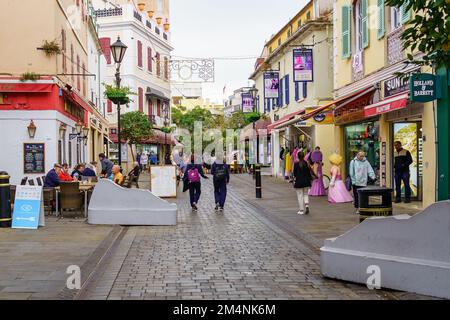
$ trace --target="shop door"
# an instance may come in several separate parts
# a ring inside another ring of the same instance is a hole
[[[421,136],[422,127],[421,122],[400,122],[393,124],[393,142],[400,141],[404,149],[410,151],[413,161],[410,167],[410,183],[412,194],[412,198],[418,200],[422,200],[422,174],[423,170],[422,157],[422,134]],[[402,182],[402,195],[404,198],[404,187]],[[392,167],[393,169],[394,159],[392,156]],[[392,185],[395,187],[394,179],[392,179]],[[394,177],[394,173],[392,173],[392,177]]]

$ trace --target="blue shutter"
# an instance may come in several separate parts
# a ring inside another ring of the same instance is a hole
[[[343,5],[341,9],[342,9],[341,16],[341,54],[343,59],[349,58],[351,55],[351,7],[347,5]]]
[[[297,82],[295,82],[295,101],[296,101],[300,100],[299,95],[299,83]]]
[[[280,79],[279,84],[279,94],[278,103],[278,107],[282,107],[283,105],[283,85],[284,79]]]
[[[286,105],[289,105],[290,101],[290,86],[289,79],[289,75],[288,73],[285,77],[285,101]]]
[[[362,8],[362,42],[363,48],[367,48],[369,45],[370,36],[369,31],[369,26],[368,7],[368,0],[362,0],[361,4]]]
[[[401,22],[402,24],[406,24],[411,18],[411,6],[408,10],[408,8],[410,5],[410,0],[406,0],[402,6],[401,4],[400,10]]]
[[[378,23],[377,28],[377,38],[380,39],[384,36],[385,32],[385,9],[384,0],[377,0],[377,13],[378,17],[377,22]]]
[[[306,100],[307,96],[307,82],[303,82],[303,98],[305,98]]]

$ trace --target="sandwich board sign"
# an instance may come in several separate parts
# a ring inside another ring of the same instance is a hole
[[[43,186],[37,186],[19,185],[16,190],[13,214],[12,228],[17,229],[38,229],[39,226],[45,226],[45,219],[43,201]]]

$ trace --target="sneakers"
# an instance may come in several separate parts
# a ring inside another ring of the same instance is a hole
[[[224,210],[224,208],[223,207],[219,207],[219,212],[223,212]]]
[[[216,204],[215,209],[215,211],[219,211],[219,206],[220,205]]]
[[[197,205],[198,204],[194,203],[192,205],[192,209],[193,211],[197,211],[198,210]]]
[[[304,215],[304,212],[302,211],[300,211],[296,214],[300,215]]]
[[[405,199],[404,203],[407,204],[407,203],[411,203],[411,200],[409,199]]]
[[[310,211],[309,206],[306,206],[305,214],[309,214]]]

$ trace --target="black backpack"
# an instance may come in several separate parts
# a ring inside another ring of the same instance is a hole
[[[227,170],[225,166],[225,165],[221,164],[223,165],[217,165],[216,168],[214,175],[214,178],[217,180],[222,181],[226,178],[227,174]]]

